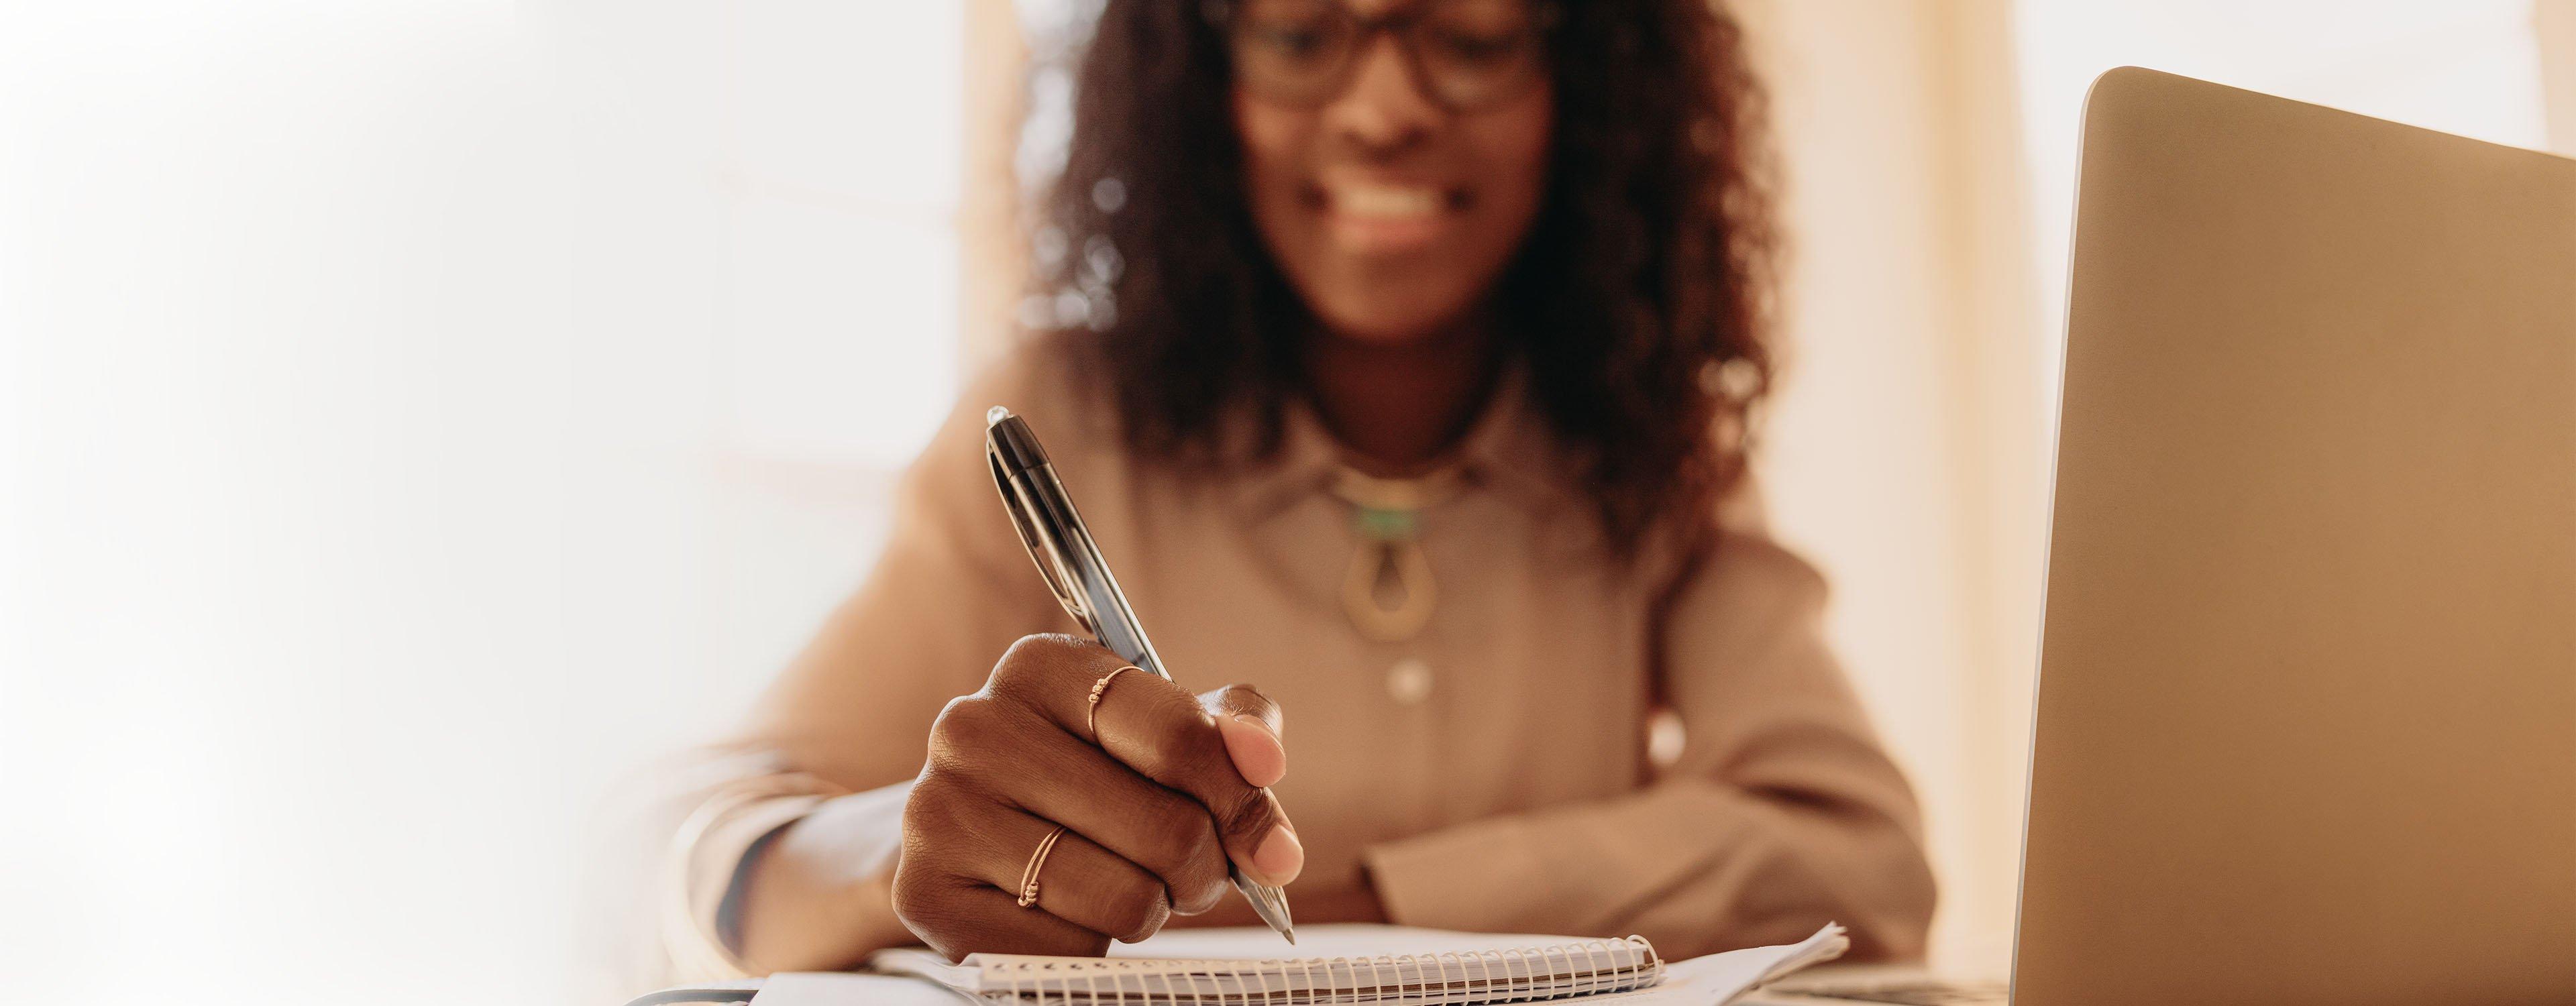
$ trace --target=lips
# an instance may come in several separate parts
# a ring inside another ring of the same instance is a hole
[[[1321,212],[1333,243],[1348,254],[1379,255],[1417,250],[1437,241],[1454,226],[1467,203],[1465,192],[1434,185],[1357,179],[1326,182],[1308,189],[1308,204]]]
[[[1442,208],[1442,194],[1438,189],[1426,186],[1397,186],[1366,184],[1350,184],[1327,189],[1328,203],[1336,213],[1364,219],[1405,219],[1431,217]]]

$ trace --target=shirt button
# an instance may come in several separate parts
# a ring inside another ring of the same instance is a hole
[[[1387,676],[1387,687],[1391,697],[1400,705],[1418,705],[1429,697],[1433,684],[1431,671],[1427,664],[1418,658],[1408,657],[1397,662],[1390,669]]]

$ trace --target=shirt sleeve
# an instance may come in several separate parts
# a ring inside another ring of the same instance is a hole
[[[1670,959],[1802,939],[1830,920],[1849,927],[1857,959],[1915,959],[1923,953],[1934,897],[1915,800],[1901,773],[1884,753],[1821,631],[1825,584],[1813,569],[1760,534],[1727,533],[1676,599],[1666,633],[1665,697],[1682,721],[1686,738],[1680,757],[1643,790],[1610,800],[1478,821],[1373,847],[1363,856],[1390,917],[1402,924],[1473,930],[1646,936]]]
[[[1001,506],[983,455],[984,413],[992,405],[1008,405],[1050,432],[1076,430],[1061,395],[1039,396],[1026,359],[1014,359],[975,382],[898,484],[885,549],[858,590],[831,614],[815,638],[758,702],[746,731],[692,760],[666,816],[670,845],[659,886],[667,893],[661,926],[669,981],[742,976],[747,966],[734,953],[726,907],[746,851],[830,798],[858,793],[883,802],[890,821],[901,813],[902,788],[921,768],[928,728],[948,700],[977,690],[1009,643],[1028,632],[1075,628],[1047,592]],[[899,842],[883,842],[881,869],[891,872]]]

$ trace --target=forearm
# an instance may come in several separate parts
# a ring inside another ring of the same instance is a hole
[[[1390,916],[1400,924],[1475,930],[1646,936],[1673,958],[1803,938],[1828,920],[1851,928],[1857,958],[1913,958],[1921,955],[1933,900],[1932,882],[1921,850],[1906,825],[1859,803],[1761,793],[1706,779],[1682,779],[1613,800],[1479,821],[1371,848],[1365,857]]]
[[[834,970],[855,966],[871,951],[918,942],[894,914],[891,898],[893,871],[901,846],[901,816],[908,783],[829,800],[759,844],[735,871],[732,926],[735,950],[746,969],[754,972]]]

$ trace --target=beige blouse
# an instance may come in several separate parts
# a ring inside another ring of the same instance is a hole
[[[1285,707],[1289,773],[1274,789],[1298,828],[1309,860],[1288,895],[1371,882],[1394,922],[1425,927],[1599,936],[1643,934],[1671,958],[1802,937],[1830,919],[1850,926],[1860,955],[1919,957],[1934,899],[1914,797],[1879,745],[1820,631],[1825,584],[1811,567],[1773,543],[1739,503],[1721,521],[1729,529],[1661,624],[1648,611],[1667,558],[1621,567],[1608,558],[1580,491],[1555,473],[1550,436],[1511,382],[1460,446],[1465,489],[1423,512],[1419,529],[1439,598],[1429,624],[1405,643],[1373,643],[1358,631],[1340,596],[1358,542],[1351,505],[1329,492],[1338,450],[1312,413],[1291,409],[1280,459],[1221,480],[1187,480],[1122,453],[1104,399],[1082,390],[1056,350],[1030,345],[975,382],[901,483],[892,535],[874,571],[769,692],[727,759],[710,764],[675,839],[675,891],[666,943],[681,978],[739,967],[715,935],[718,910],[745,848],[829,795],[874,790],[891,816],[924,759],[927,727],[947,700],[976,690],[1010,642],[1034,631],[1080,631],[1046,591],[1001,507],[981,451],[985,410],[1007,404],[1032,422],[1172,674],[1192,691],[1249,682]],[[1646,738],[1658,691],[1684,731],[1677,760],[1651,765]],[[1659,640],[1667,669],[1659,690],[1649,660]]]

